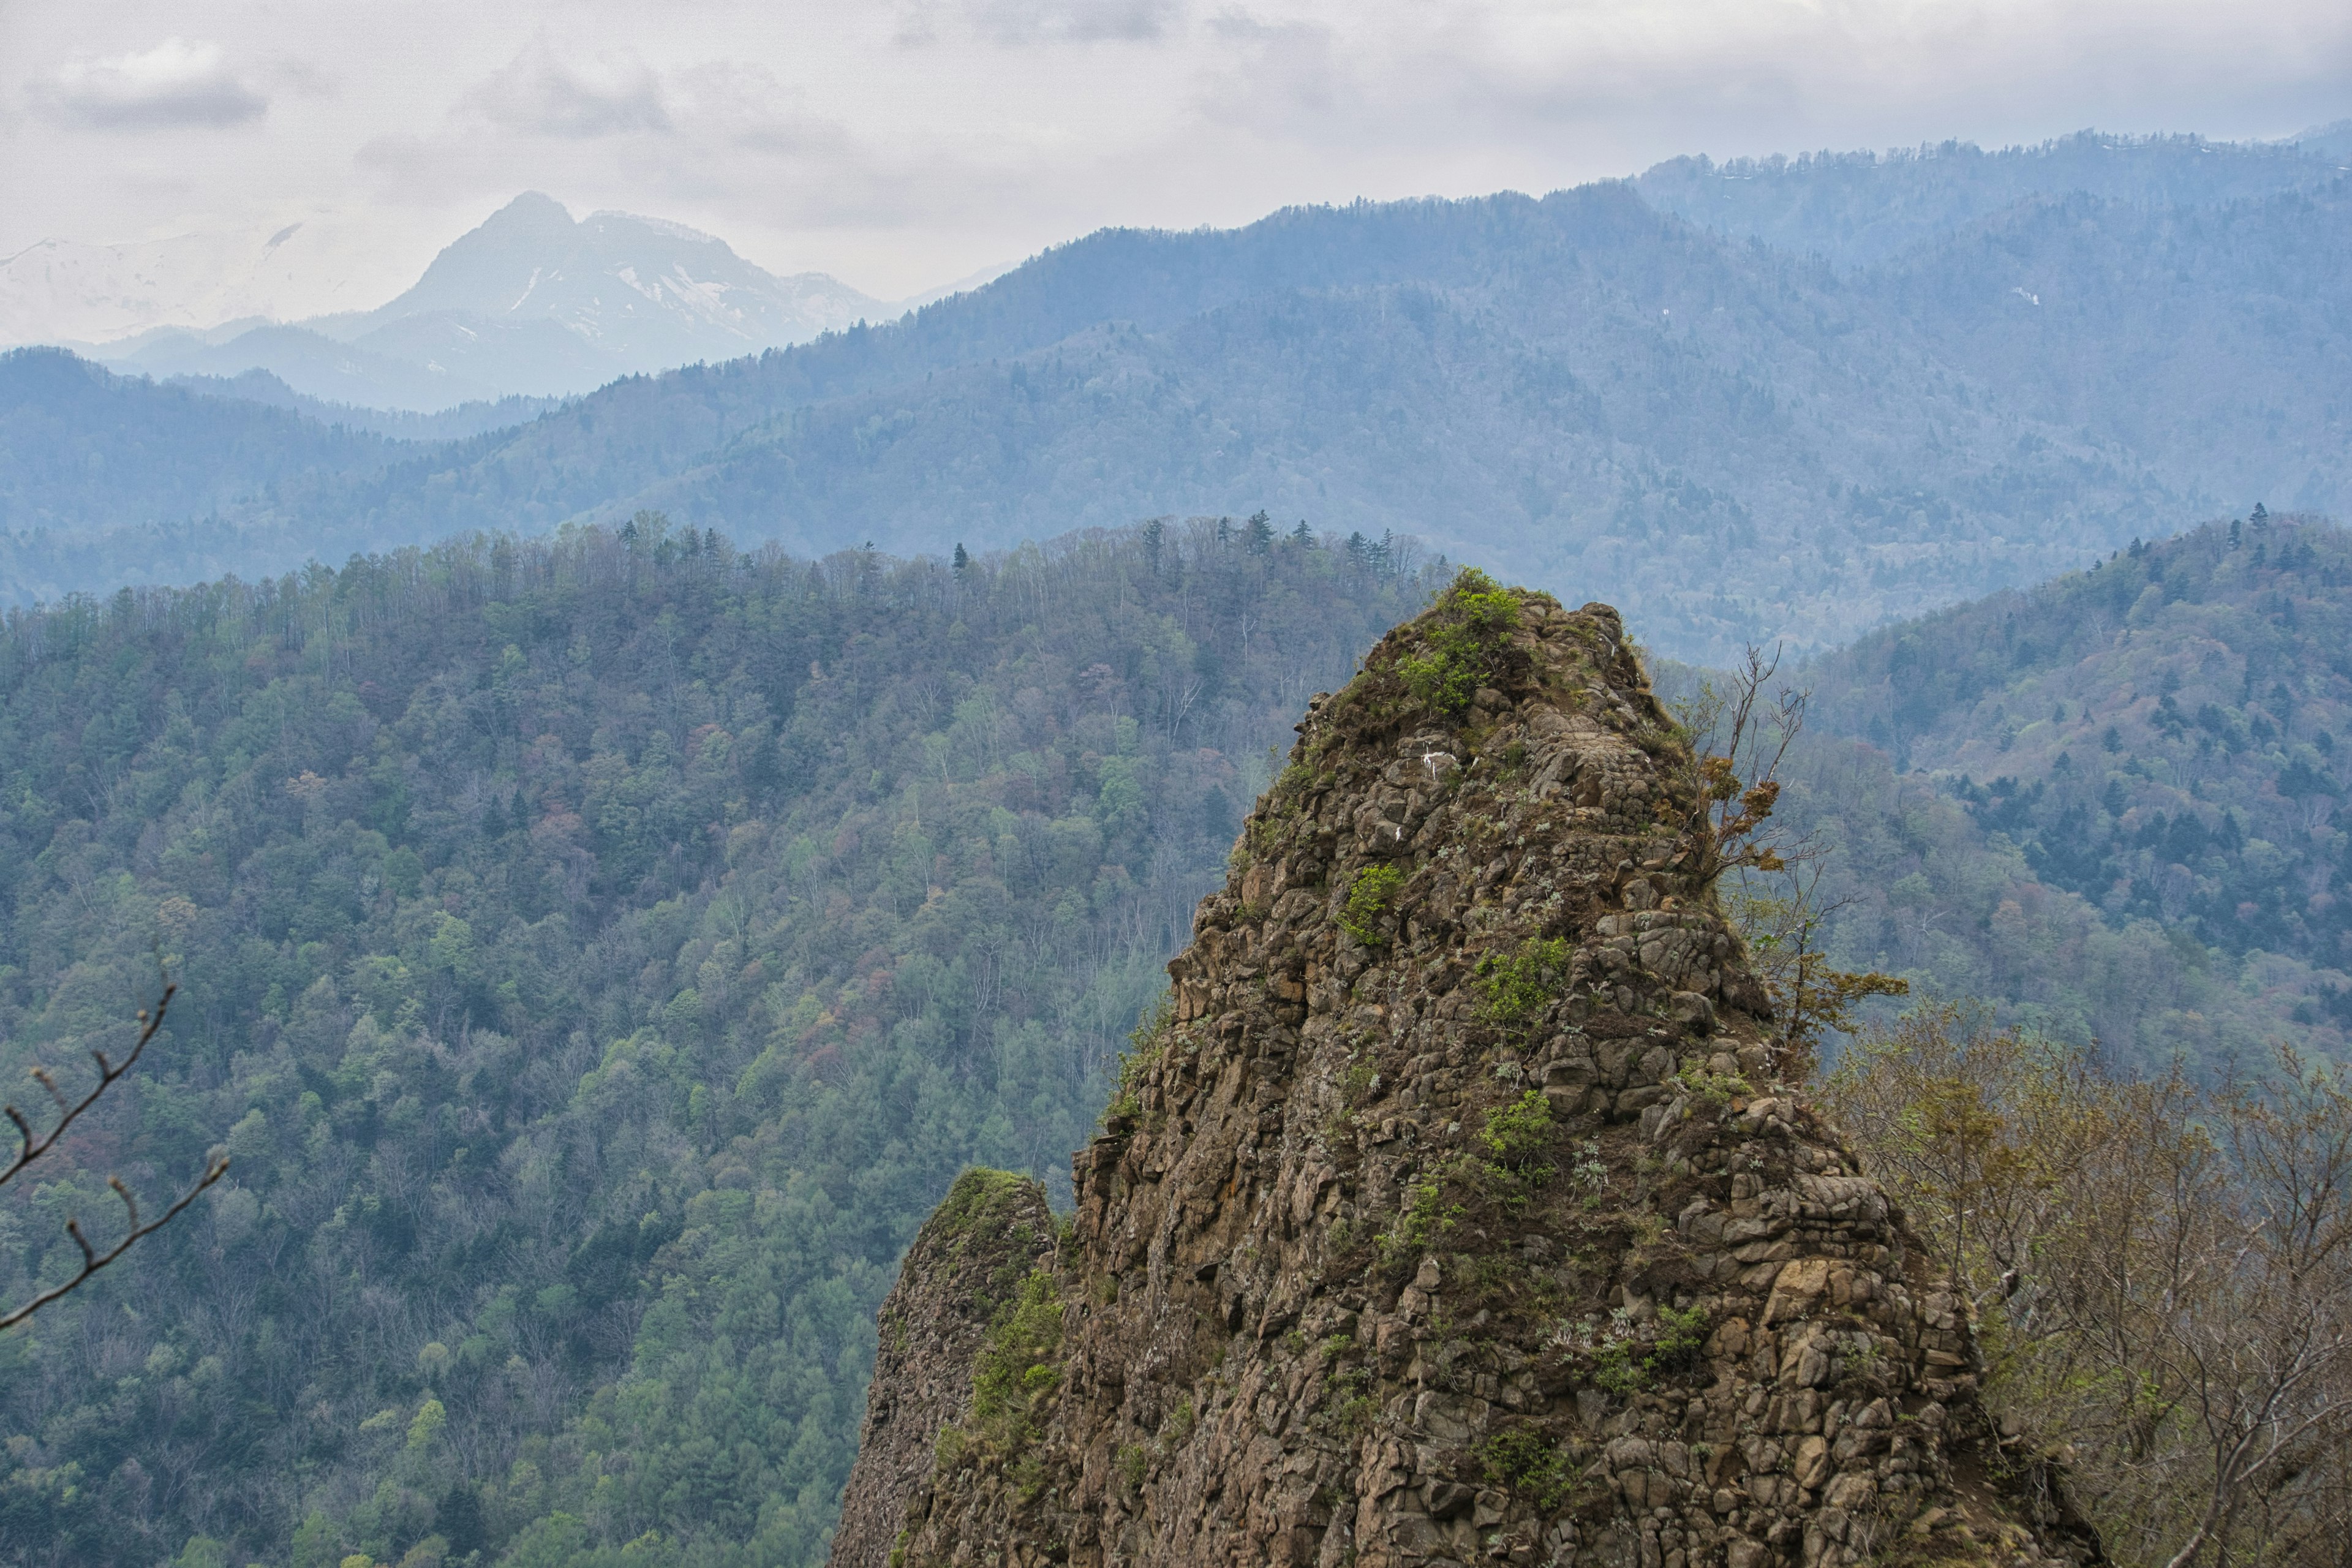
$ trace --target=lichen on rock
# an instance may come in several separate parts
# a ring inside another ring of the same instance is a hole
[[[1137,1053],[1102,1135],[1075,1157],[1076,1219],[1021,1299],[992,1307],[999,1394],[940,1414],[932,1469],[918,1480],[860,1458],[850,1505],[899,1521],[892,1564],[1597,1564],[1648,1568],[1901,1562],[2092,1563],[2099,1552],[2051,1473],[1993,1434],[1976,1403],[1978,1364],[1965,1305],[1943,1288],[1885,1197],[1791,1087],[1767,1082],[1765,999],[1706,885],[1704,850],[1683,840],[1696,769],[1609,606],[1578,610],[1467,575],[1425,615],[1388,636],[1344,692],[1312,701],[1287,766],[1247,821],[1226,886],[1200,905],[1192,946],[1171,964],[1171,1008]],[[910,1260],[894,1310],[970,1320],[951,1280]],[[898,1365],[877,1364],[875,1408],[901,1408]],[[1024,1392],[1006,1425],[1005,1369]]]

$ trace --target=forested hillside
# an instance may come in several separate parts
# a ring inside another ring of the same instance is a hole
[[[236,1163],[226,1184],[128,1261],[0,1343],[0,1563],[438,1563],[779,1564],[819,1562],[854,1440],[878,1302],[906,1238],[968,1161],[1061,1182],[1104,1097],[1103,1068],[1135,1023],[1298,711],[1432,588],[1405,542],[1324,543],[1255,523],[1158,526],[968,560],[753,554],[650,518],[536,543],[479,538],[265,583],[131,595],[10,617],[0,637],[0,1079],[121,1038],[161,961],[184,988],[130,1095],[109,1100],[46,1184],[0,1202],[0,1288],[13,1300],[64,1265],[63,1215],[98,1214],[109,1169],[158,1193],[225,1142]]]
[[[1971,215],[1890,258],[1855,270],[1710,231],[1654,209],[1626,182],[1551,195],[1287,211],[1234,232],[1102,231],[900,321],[748,360],[622,382],[520,429],[404,457],[379,473],[280,488],[199,528],[158,533],[134,510],[100,534],[0,539],[0,590],[18,599],[121,580],[268,570],[475,527],[536,530],[656,506],[687,522],[815,554],[858,541],[914,550],[950,514],[975,547],[1161,514],[1270,510],[1323,529],[1412,531],[1524,579],[1618,603],[1664,652],[1719,662],[1759,638],[1823,649],[1894,617],[2053,575],[2138,535],[2254,502],[2324,510],[2352,500],[2340,255],[2352,247],[2352,190],[2321,161],[2241,150],[2209,178],[2109,183],[2122,194],[2038,195],[1979,217],[1968,158],[1883,167]],[[2187,155],[2157,145],[2128,155],[2168,168]]]
[[[2345,831],[2345,742],[2352,737],[2352,537],[2317,520],[2265,517],[2209,525],[2024,593],[2006,594],[1876,633],[1796,675],[1813,693],[1810,733],[1796,753],[1783,815],[1831,845],[1824,898],[1846,902],[1831,921],[1845,961],[1903,971],[1950,995],[1990,998],[2064,1039],[2103,1042],[2126,1062],[2156,1067],[2178,1053],[2206,1068],[2259,1058],[2273,1038],[2305,1039],[2340,1056],[2352,1037],[2352,839]]]
[[[133,519],[166,526],[152,531],[165,538],[234,500],[250,501],[279,483],[333,475],[373,474],[406,448],[356,428],[337,428],[291,412],[120,376],[58,349],[20,349],[0,353],[0,537],[23,556],[40,556],[51,537],[83,539]],[[28,579],[18,584],[17,598],[60,590]],[[146,562],[125,558],[122,566],[142,569]]]
[[[406,441],[433,441],[460,439],[523,424],[562,404],[563,398],[515,395],[464,404],[430,415],[322,400],[301,394],[270,373],[257,368],[232,376],[188,375],[171,377],[163,384],[205,395],[244,401],[292,411],[327,426],[338,426]]]
[[[1948,235],[2032,198],[2078,195],[2151,208],[2202,209],[2330,184],[2343,173],[2344,160],[2327,142],[2218,142],[2195,135],[2130,137],[2086,131],[2033,146],[1988,150],[1958,142],[1884,153],[1863,152],[1717,162],[1702,156],[1676,158],[1650,168],[1633,182],[1647,202],[1711,230],[1800,254],[1818,254],[1845,268],[1884,261],[1919,243]]]

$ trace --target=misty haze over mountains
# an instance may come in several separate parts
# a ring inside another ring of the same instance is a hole
[[[0,370],[0,587],[18,601],[132,582],[264,572],[478,528],[531,531],[657,508],[679,521],[814,553],[867,542],[901,552],[977,548],[1159,514],[1274,512],[1286,527],[1418,533],[1441,551],[1621,604],[1668,652],[1705,660],[1761,637],[1828,647],[1890,618],[2056,573],[2121,545],[2256,501],[2325,512],[2347,495],[2345,254],[2352,231],[2338,129],[2286,146],[2092,136],[1992,154],[1969,147],[1720,165],[1692,159],[1569,193],[1290,210],[1234,232],[1101,231],[903,319],[720,363],[626,380],[501,431],[482,410],[444,444],[322,440],[331,418],[283,394],[242,412],[83,368],[75,421],[42,413],[68,366],[19,355]],[[348,358],[395,349],[431,370],[609,352],[722,360],[730,334],[789,331],[861,296],[767,286],[719,243],[635,219],[572,220],[550,201],[525,197],[444,254],[415,289],[375,312],[268,332]],[[143,347],[151,371],[226,373],[183,336]],[[345,418],[351,434],[428,436]],[[220,433],[174,444],[191,419]]]
[[[315,399],[433,413],[469,401],[583,393],[617,377],[795,343],[895,309],[819,272],[779,278],[739,258],[723,241],[681,226],[618,213],[596,213],[578,221],[549,196],[527,192],[443,250],[414,286],[384,305],[288,323],[241,318],[211,327],[161,326],[104,344],[77,343],[49,322],[96,322],[164,305],[123,299],[141,285],[167,291],[171,282],[142,274],[171,271],[173,242],[152,247],[36,247],[0,266],[0,326],[15,342],[66,342],[127,373],[232,377],[257,368]],[[222,267],[219,258],[197,258],[185,265]]]

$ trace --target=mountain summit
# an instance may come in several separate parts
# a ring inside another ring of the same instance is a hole
[[[820,272],[777,277],[741,258],[718,237],[661,220],[602,211],[577,221],[551,196],[525,192],[442,250],[412,287],[382,307],[286,324],[248,321],[204,331],[176,329],[142,334],[97,356],[119,370],[168,375],[232,376],[260,368],[305,395],[368,406],[434,411],[479,398],[581,394],[625,375],[745,356],[888,314],[891,308]]]
[[[647,368],[730,357],[801,341],[883,311],[883,303],[818,272],[779,278],[739,258],[722,240],[683,226],[615,212],[598,212],[577,222],[554,200],[535,191],[519,196],[441,252],[413,288],[363,318],[372,332],[419,318],[456,316],[463,324],[552,322],[589,345]]]
[[[1697,771],[1608,605],[1580,610],[1467,577],[1374,649],[1345,691],[1312,701],[1287,768],[1246,822],[1226,887],[1202,902],[1165,1018],[1139,1037],[1103,1133],[1074,1161],[1076,1215],[1060,1245],[1033,1237],[1041,1205],[968,1181],[927,1227],[881,1316],[883,1354],[832,1561],[839,1568],[993,1563],[1615,1564],[1831,1567],[1875,1560],[2041,1565],[2097,1559],[2046,1464],[1994,1434],[1980,1407],[1970,1322],[1886,1197],[1794,1091],[1771,1082],[1765,998],[1708,890],[1715,838],[1694,822]]]

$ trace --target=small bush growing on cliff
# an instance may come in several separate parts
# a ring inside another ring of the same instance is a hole
[[[1407,1263],[1425,1252],[1432,1242],[1451,1229],[1467,1212],[1465,1205],[1444,1203],[1444,1184],[1432,1180],[1414,1184],[1408,1191],[1406,1200],[1395,1224],[1378,1239],[1381,1265],[1391,1268]]]
[[[1541,1090],[1528,1089],[1510,1103],[1489,1111],[1478,1138],[1487,1152],[1490,1163],[1507,1172],[1524,1176],[1540,1165],[1549,1156],[1554,1131],[1549,1102]]]
[[[1493,684],[1502,670],[1507,634],[1518,625],[1519,607],[1517,596],[1475,568],[1465,568],[1439,599],[1426,633],[1427,653],[1403,655],[1397,662],[1397,671],[1414,698],[1443,714],[1457,718],[1467,711],[1479,687]]]
[[[1560,994],[1567,984],[1570,952],[1566,940],[1528,938],[1514,953],[1488,953],[1479,960],[1475,970],[1475,981],[1483,995],[1482,1011],[1488,1021],[1506,1027],[1517,1027],[1531,1021]]]
[[[1164,992],[1154,1007],[1140,1016],[1136,1028],[1130,1033],[1129,1048],[1121,1055],[1118,1084],[1103,1115],[1106,1127],[1119,1119],[1135,1117],[1140,1113],[1139,1089],[1143,1078],[1160,1053],[1174,1016],[1172,998]]]
[[[1551,1513],[1565,1506],[1581,1478],[1581,1468],[1574,1463],[1568,1450],[1551,1441],[1539,1427],[1524,1426],[1507,1428],[1482,1440],[1474,1450],[1487,1481],[1507,1487],[1527,1498],[1543,1513]]]
[[[1001,1311],[985,1335],[975,1361],[971,1426],[1003,1453],[1017,1453],[1039,1435],[1041,1409],[1057,1385],[1064,1310],[1050,1275],[1039,1269],[1024,1279],[1018,1296]]]
[[[1654,1376],[1685,1373],[1695,1366],[1705,1340],[1706,1320],[1704,1309],[1696,1306],[1686,1309],[1659,1308],[1654,1333],[1645,1347],[1625,1309],[1618,1309],[1594,1352],[1594,1384],[1610,1394],[1625,1396],[1648,1387]]]
[[[1386,940],[1375,922],[1387,911],[1395,892],[1404,880],[1403,873],[1391,865],[1374,865],[1359,871],[1351,886],[1346,906],[1339,922],[1343,930],[1366,946],[1381,946]]]

